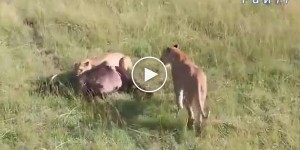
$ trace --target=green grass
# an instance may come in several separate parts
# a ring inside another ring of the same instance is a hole
[[[296,150],[300,149],[300,100],[299,96],[300,76],[300,12],[299,1],[291,1],[285,9],[275,5],[242,5],[240,0],[232,0],[226,1],[214,0],[111,0],[12,0],[10,2],[0,1],[0,149],[121,149],[153,149],[203,149],[207,150],[226,149],[232,150],[247,149],[273,149]],[[35,82],[53,74],[70,70],[75,62],[92,55],[98,55],[108,50],[119,51],[134,57],[152,56],[159,57],[163,49],[176,43],[191,57],[196,64],[203,67],[208,76],[209,88],[209,97],[208,102],[212,115],[200,138],[195,139],[193,132],[185,128],[186,112],[182,111],[176,119],[176,107],[172,90],[172,83],[169,79],[164,88],[148,98],[141,95],[116,94],[109,99],[110,104],[103,102],[93,105],[85,103],[71,91],[68,95],[39,94],[35,89],[39,86]],[[34,21],[34,27],[25,24],[25,20]]]

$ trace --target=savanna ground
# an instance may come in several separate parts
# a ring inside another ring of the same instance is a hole
[[[293,0],[284,8],[274,5],[254,5],[250,4],[242,5],[240,0],[140,0],[50,0],[0,0],[0,124],[0,149],[129,149],[209,149],[213,150],[220,149],[285,149],[300,149],[300,103],[299,99],[300,71],[300,11],[299,2]],[[172,90],[172,84],[169,80],[163,89],[154,94],[151,99],[142,95],[134,96],[130,94],[117,94],[110,99],[111,105],[103,102],[93,105],[86,104],[70,90],[68,95],[48,94],[33,89],[42,87],[35,82],[53,74],[70,70],[75,62],[92,55],[99,54],[108,50],[119,51],[134,57],[152,56],[159,57],[162,49],[177,43],[197,64],[202,66],[209,78],[209,97],[208,102],[211,112],[211,116],[200,138],[196,140],[192,131],[186,130],[185,121],[186,114],[183,110],[176,119],[176,107]]]

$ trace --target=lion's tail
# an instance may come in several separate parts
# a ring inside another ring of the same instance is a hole
[[[60,74],[56,74],[54,75],[50,78],[50,82],[54,82],[52,81]]]

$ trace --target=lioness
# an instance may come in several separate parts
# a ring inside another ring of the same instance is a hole
[[[75,63],[74,66],[74,72],[75,72],[77,76],[83,73],[88,70],[92,69],[94,67],[99,65],[105,61],[107,62],[107,65],[112,66],[119,66],[119,62],[121,58],[124,58],[125,68],[127,70],[132,68],[132,62],[129,56],[127,56],[121,53],[113,52],[115,53],[107,53],[99,57],[94,57],[86,59],[78,63]]]
[[[189,116],[188,123],[189,129],[192,125],[197,132],[200,126],[201,127],[203,120],[209,118],[210,111],[207,115],[204,111],[204,106],[206,101],[207,89],[207,78],[205,74],[202,69],[196,66],[187,56],[187,55],[178,48],[178,45],[174,45],[173,47],[169,47],[164,50],[160,59],[166,65],[170,65],[172,74],[174,90],[175,92],[178,109],[178,111],[181,109],[186,108]]]

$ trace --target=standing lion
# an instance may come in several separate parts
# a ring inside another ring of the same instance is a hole
[[[174,88],[178,109],[186,108],[188,112],[188,123],[189,129],[192,125],[196,132],[200,131],[201,125],[202,127],[203,119],[207,119],[210,113],[210,111],[207,115],[204,111],[204,107],[206,102],[207,90],[207,78],[203,70],[196,65],[189,59],[185,53],[178,48],[178,45],[174,45],[174,46],[166,48],[163,52],[161,57],[161,61],[166,65],[171,65],[171,69],[173,81]]]

